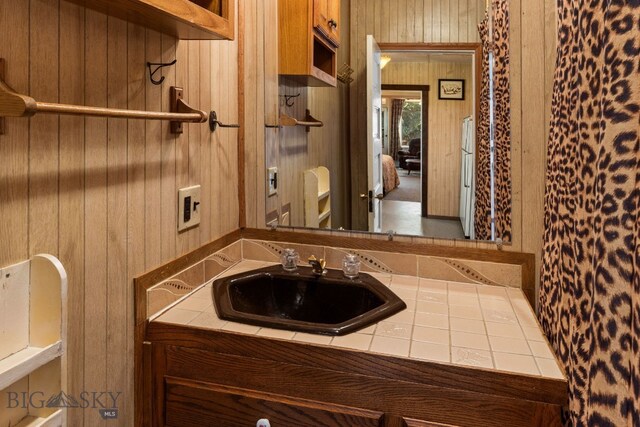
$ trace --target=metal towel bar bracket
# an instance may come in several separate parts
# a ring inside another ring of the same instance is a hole
[[[215,132],[217,128],[217,127],[224,128],[240,128],[240,124],[225,124],[218,120],[216,111],[211,111],[209,117],[209,125],[211,132]]]

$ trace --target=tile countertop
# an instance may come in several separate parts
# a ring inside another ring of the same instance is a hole
[[[534,313],[520,289],[462,283],[388,274],[367,273],[379,280],[407,303],[407,309],[376,324],[351,334],[335,337],[266,328],[221,320],[216,314],[212,299],[211,281],[152,319],[156,321],[260,336],[337,347],[442,363],[461,365],[560,379],[564,377],[535,317]],[[214,279],[272,265],[273,263],[254,261],[242,261]]]

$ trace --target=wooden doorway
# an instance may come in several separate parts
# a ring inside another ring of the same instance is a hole
[[[425,218],[428,216],[428,175],[427,171],[428,165],[428,115],[429,93],[430,87],[426,85],[387,84],[382,84],[382,90],[416,91],[421,93],[422,100],[421,104],[422,108],[421,121],[422,119],[421,132],[421,216]]]

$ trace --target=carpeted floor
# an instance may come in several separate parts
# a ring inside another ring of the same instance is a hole
[[[385,196],[384,200],[395,201],[421,202],[421,175],[417,172],[411,172],[411,175],[407,175],[406,171],[402,169],[397,169],[400,177],[400,185]]]

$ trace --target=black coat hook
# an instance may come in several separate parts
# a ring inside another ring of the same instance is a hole
[[[223,128],[240,128],[240,124],[225,124],[218,120],[216,111],[211,111],[209,117],[209,124],[211,132],[215,132],[218,127]]]
[[[293,107],[295,102],[293,100],[301,95],[301,93],[296,94],[298,95],[280,95],[285,98],[285,103],[287,107]]]
[[[154,75],[162,68],[175,65],[177,61],[177,59],[169,63],[155,63],[147,62],[147,66],[148,66],[150,76],[150,80],[154,85],[158,85],[162,84],[165,79],[164,75],[158,80],[154,80]],[[152,72],[152,66],[153,66],[157,67]]]

